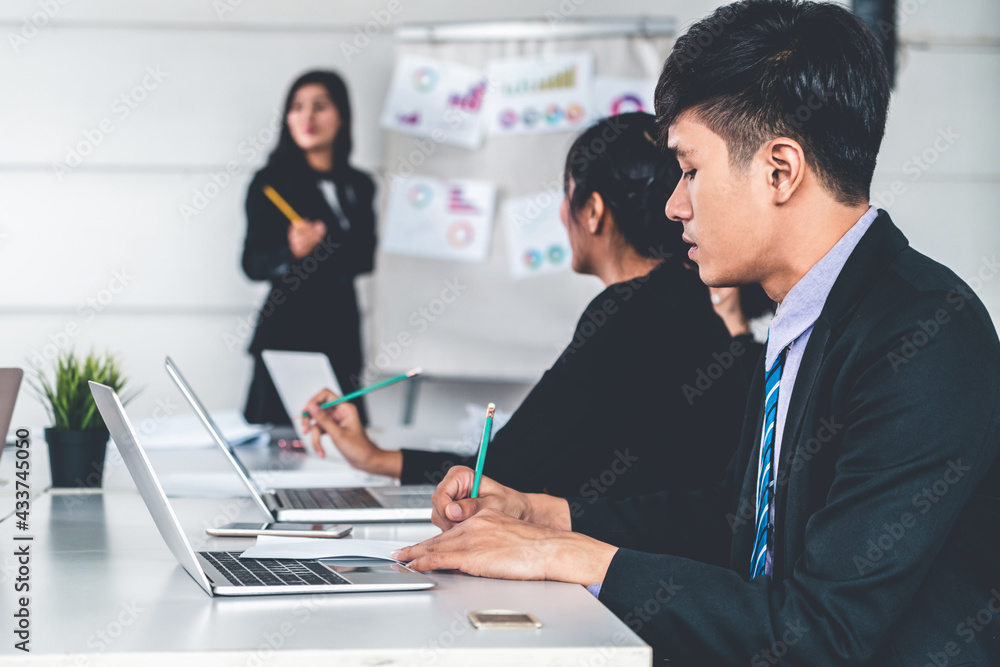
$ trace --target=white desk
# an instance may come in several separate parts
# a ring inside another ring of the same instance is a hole
[[[0,494],[0,568],[0,665],[224,665],[228,666],[381,665],[419,666],[436,664],[486,667],[516,665],[650,665],[651,649],[580,586],[550,582],[510,582],[471,577],[458,573],[432,573],[439,586],[426,592],[275,596],[239,599],[211,598],[174,561],[137,493],[120,484],[124,466],[110,478],[112,488],[103,493],[43,493],[32,500],[29,532],[17,531],[10,515],[14,498]],[[181,499],[171,501],[195,549],[243,549],[253,542],[248,539],[207,538],[203,526],[238,509],[241,521],[259,518],[258,510],[244,499]],[[13,649],[14,535],[31,534],[31,656]],[[544,625],[539,630],[474,630],[465,616],[471,609],[508,608],[532,612]],[[355,537],[417,541],[437,532],[431,524],[355,525]],[[210,450],[150,453],[157,472],[209,456]],[[246,457],[258,465],[281,456],[274,447]],[[33,472],[41,473],[43,441],[34,441]],[[10,478],[9,449],[0,465],[0,477]]]

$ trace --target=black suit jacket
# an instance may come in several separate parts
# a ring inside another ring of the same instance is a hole
[[[748,579],[754,525],[755,477],[762,420],[763,366],[759,364],[751,388],[741,443],[720,485],[692,494],[665,493],[588,505],[573,521],[574,529],[620,546],[603,583],[600,599],[653,646],[657,658],[671,658],[671,665],[1000,665],[1000,475],[1000,343],[987,311],[970,289],[950,270],[914,251],[883,210],[868,230],[841,271],[808,341],[791,396],[776,479],[773,578]]]
[[[243,271],[251,280],[268,280],[271,284],[271,290],[256,319],[256,326],[248,347],[255,358],[255,369],[244,416],[251,422],[288,423],[288,418],[260,357],[263,349],[315,351],[327,354],[344,393],[361,387],[359,377],[363,366],[359,313],[353,277],[372,271],[376,244],[375,218],[373,210],[375,187],[369,175],[348,166],[332,175],[340,207],[350,226],[344,229],[316,183],[324,175],[307,168],[299,171],[269,167],[259,170],[249,186],[246,201],[247,230],[242,260]],[[270,184],[302,217],[325,222],[327,236],[309,257],[294,259],[287,238],[290,222],[264,194],[263,187]],[[363,399],[355,402],[365,417]],[[234,342],[227,338],[227,346],[234,347]]]

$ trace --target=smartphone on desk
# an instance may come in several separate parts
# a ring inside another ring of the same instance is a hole
[[[260,535],[287,537],[341,538],[351,533],[353,527],[348,525],[313,523],[272,522],[274,523],[232,523],[216,528],[206,528],[206,534],[223,537],[254,537]]]

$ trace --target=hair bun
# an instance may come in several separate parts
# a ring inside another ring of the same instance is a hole
[[[626,241],[641,255],[666,259],[686,255],[687,245],[681,240],[682,226],[665,218],[665,204],[680,178],[680,169],[675,159],[660,152],[656,140],[656,123],[652,115],[640,111],[603,119],[585,131],[576,139],[567,156],[565,171],[565,181],[573,180],[574,186],[570,209],[578,210],[594,192],[600,194]]]

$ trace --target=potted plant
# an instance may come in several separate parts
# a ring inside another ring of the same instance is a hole
[[[106,353],[102,356],[92,353],[80,358],[73,350],[61,353],[55,361],[54,376],[52,380],[39,371],[34,389],[52,421],[52,426],[45,429],[45,439],[48,444],[52,482],[53,487],[100,487],[109,433],[98,411],[87,382],[92,380],[109,386],[121,394],[126,383],[118,359]],[[135,398],[135,393],[121,397],[124,404]]]

